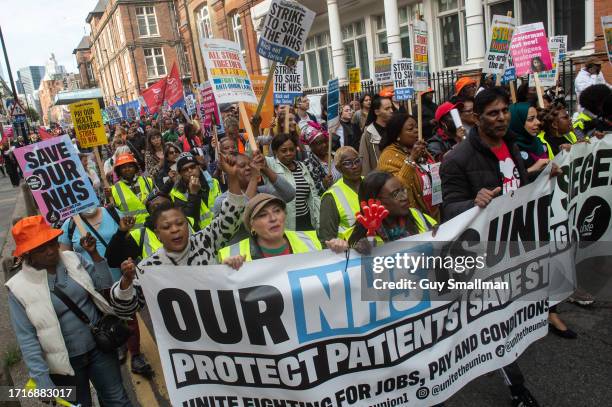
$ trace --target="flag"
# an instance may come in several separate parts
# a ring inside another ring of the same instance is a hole
[[[54,137],[53,135],[48,132],[47,131],[43,126],[40,126],[38,131],[39,137],[40,135],[41,140],[46,140],[51,138]]]
[[[150,114],[155,114],[159,110],[163,103],[167,85],[167,78],[163,78],[151,86],[142,91],[142,96],[149,110]]]
[[[184,100],[183,87],[182,83],[176,63],[174,63],[171,70],[169,74],[166,78],[166,83],[167,83],[164,96],[164,102],[167,102],[170,107],[174,108],[179,107],[183,107],[185,104]]]

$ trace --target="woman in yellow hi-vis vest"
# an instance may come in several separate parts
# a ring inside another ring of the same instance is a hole
[[[212,208],[216,199],[221,193],[218,181],[201,169],[195,157],[190,153],[182,153],[177,160],[177,171],[181,178],[172,189],[170,193],[170,197],[175,204],[183,209],[186,216],[190,216],[197,220],[196,230],[201,230],[210,224],[213,218]]]
[[[286,205],[284,201],[270,194],[261,193],[249,200],[243,215],[243,223],[252,236],[224,249],[219,250],[219,261],[227,264],[236,269],[240,267],[243,262],[289,254],[296,254],[322,250],[321,243],[318,239],[315,231],[291,231],[285,229]],[[348,248],[347,243],[340,239],[333,239],[326,242],[327,247],[336,252],[342,252]]]
[[[562,149],[569,151],[570,147],[577,142],[577,138],[575,134],[572,130],[572,126],[570,117],[565,106],[559,105],[554,105],[542,111],[541,118],[541,127],[542,131],[537,136],[547,149],[548,157],[551,161]]]
[[[318,236],[323,241],[329,240],[338,237],[342,237],[345,232],[355,224],[355,214],[360,210],[358,194],[359,187],[363,178],[361,175],[362,169],[362,163],[357,151],[353,147],[345,146],[338,149],[334,158],[334,164],[341,173],[343,177],[332,185],[327,191],[323,193],[321,200]]]
[[[408,192],[399,179],[391,174],[379,171],[374,171],[367,175],[360,186],[359,197],[360,202],[372,199],[379,200],[385,208],[389,211],[389,215],[383,220],[381,227],[377,230],[376,245],[393,241],[428,231],[437,225],[436,220],[414,208],[409,207]],[[344,236],[348,241],[350,246],[354,247],[365,238],[367,231],[361,224],[357,223],[353,229],[348,231]]]
[[[115,206],[126,216],[132,216],[136,219],[133,227],[138,228],[143,226],[148,214],[145,204],[146,199],[153,189],[153,183],[150,178],[138,175],[139,169],[137,161],[132,154],[124,154],[117,157],[114,166],[114,170],[120,180],[111,187],[105,190],[105,194],[108,199],[112,196]]]

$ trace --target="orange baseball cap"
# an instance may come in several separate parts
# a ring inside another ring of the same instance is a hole
[[[467,86],[472,85],[476,85],[477,83],[474,79],[470,77],[464,76],[457,80],[456,84],[455,85],[456,94],[459,94],[462,89]]]
[[[12,231],[13,238],[16,244],[16,247],[12,255],[18,257],[54,239],[62,234],[63,230],[51,228],[40,214],[36,216],[26,217],[20,220],[13,226]]]
[[[114,164],[113,168],[115,169],[122,165],[128,164],[131,163],[137,165],[138,165],[137,161],[136,160],[132,154],[128,153],[124,154],[122,154],[118,156]]]

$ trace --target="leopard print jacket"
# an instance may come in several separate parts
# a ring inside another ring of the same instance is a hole
[[[190,236],[189,241],[189,250],[187,260],[187,265],[201,266],[202,265],[215,264],[218,251],[227,244],[240,226],[240,221],[246,202],[245,196],[228,193],[228,197],[223,203],[219,215],[204,229]],[[134,289],[121,290],[119,286],[120,280],[115,283],[111,289],[110,302],[119,316],[129,317],[144,306],[144,296],[137,278],[133,283]],[[163,254],[162,248],[140,262],[139,267],[166,265],[172,265]]]

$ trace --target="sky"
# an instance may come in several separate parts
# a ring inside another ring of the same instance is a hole
[[[98,0],[0,0],[0,22],[13,74],[13,79],[17,80],[17,69],[32,65],[45,65],[51,53],[55,54],[58,64],[65,66],[68,72],[76,72],[76,60],[72,52],[79,43],[86,29],[89,33],[89,27],[85,20],[89,12],[94,9]],[[0,59],[4,78],[8,79],[5,62],[3,54]]]

